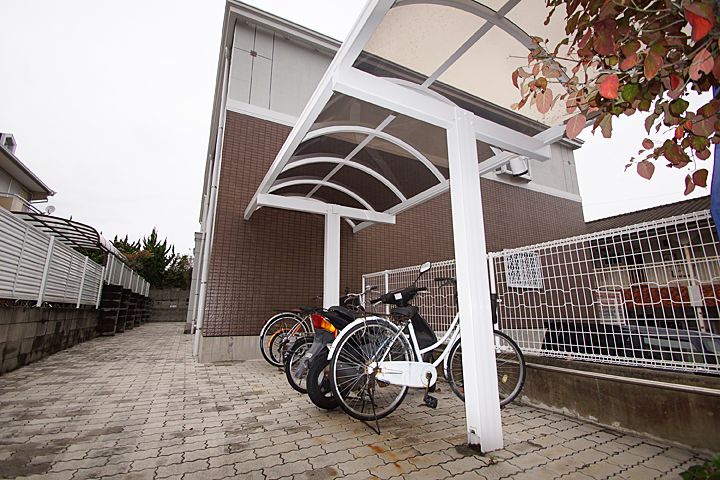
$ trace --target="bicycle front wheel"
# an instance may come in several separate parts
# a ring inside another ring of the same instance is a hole
[[[392,323],[380,320],[369,320],[352,328],[339,342],[330,362],[330,379],[335,399],[343,410],[356,419],[367,421],[383,418],[393,412],[402,402],[408,390],[407,386],[395,385],[376,379],[377,361],[381,359],[388,361],[413,361],[413,354],[407,339],[401,334],[392,341],[398,330]]]
[[[300,316],[288,312],[271,318],[263,328],[260,335],[260,346],[261,352],[266,361],[272,365],[278,367],[283,367],[283,356],[284,348],[295,335],[307,333],[307,326]]]
[[[524,357],[519,347],[509,336],[502,332],[494,330],[494,344],[496,360],[500,406],[503,407],[513,401],[519,394],[525,382],[526,372]],[[462,354],[461,339],[458,339],[451,349],[446,373],[446,377],[452,390],[461,400],[465,401],[462,362]]]

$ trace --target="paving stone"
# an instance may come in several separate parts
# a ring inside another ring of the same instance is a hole
[[[598,462],[585,466],[578,471],[584,475],[594,478],[597,480],[605,479],[622,472],[622,467],[608,462]]]
[[[618,454],[610,456],[607,461],[614,464],[618,465],[622,467],[629,467],[640,464],[644,460],[642,457],[625,452],[623,452]]]
[[[156,470],[156,478],[178,478],[186,473],[190,473],[207,471],[209,467],[208,459],[202,459],[189,462],[185,461],[165,466],[158,467]]]
[[[306,460],[302,461],[297,461],[284,464],[280,464],[271,467],[263,468],[263,473],[267,478],[272,479],[280,478],[285,476],[289,476],[307,471],[311,468],[310,463]]]
[[[183,480],[220,480],[228,478],[236,478],[237,475],[233,466],[224,466],[217,468],[213,468],[183,475]],[[246,478],[243,474],[243,478]]]
[[[487,462],[477,457],[469,456],[442,463],[442,468],[454,475],[466,472],[474,471],[486,466]]]
[[[152,457],[140,460],[132,461],[132,471],[137,471],[144,470],[150,468],[154,468],[176,464],[181,463],[182,461],[182,454],[175,454],[173,455],[162,456],[156,457]]]
[[[337,467],[346,475],[352,475],[361,471],[386,464],[383,460],[376,456],[369,456],[337,464]]]
[[[463,403],[452,394],[446,384],[440,385],[438,410],[431,411],[421,406],[422,392],[412,390],[397,411],[381,422],[381,435],[340,411],[322,411],[288,387],[283,373],[260,360],[219,365],[198,365],[192,357],[192,337],[183,336],[178,325],[149,324],[117,336],[90,341],[0,377],[0,477],[18,467],[36,478],[64,480],[86,478],[158,479],[162,478],[205,479],[239,478],[327,479],[406,478],[567,479],[673,478],[705,456],[655,441],[624,434],[522,404],[512,404],[501,410],[505,449],[482,456],[467,448]]]
[[[62,461],[53,464],[51,471],[53,472],[57,472],[65,470],[74,470],[83,469],[104,466],[107,462],[107,458],[89,458],[91,459],[77,460]]]
[[[411,463],[420,469],[430,468],[431,466],[440,464],[445,463],[453,459],[445,453],[436,452],[431,454],[419,455],[414,457],[408,458]]]
[[[100,467],[77,470],[72,478],[75,480],[84,480],[95,479],[107,476],[120,475],[125,475],[131,470],[131,463],[118,463],[116,464],[110,464]]]
[[[542,467],[537,467],[530,470],[518,473],[512,476],[512,480],[553,480],[557,477],[555,473]]]
[[[579,460],[573,458],[573,456],[568,456],[555,460],[543,465],[547,469],[552,471],[556,473],[560,476],[565,475],[583,468],[586,464]]]

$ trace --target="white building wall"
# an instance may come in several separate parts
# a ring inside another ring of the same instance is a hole
[[[293,117],[299,116],[331,61],[332,57],[309,46],[252,24],[242,23],[235,26],[231,65],[231,76],[229,88],[229,99]]]

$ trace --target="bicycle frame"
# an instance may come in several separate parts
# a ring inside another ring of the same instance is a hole
[[[456,314],[455,318],[441,339],[424,349],[420,349],[412,322],[408,319],[406,326],[408,327],[410,342],[417,358],[422,359],[423,355],[437,348],[449,339],[441,355],[431,364],[436,370],[442,361],[445,369],[447,369],[447,360],[449,356],[450,349],[460,336],[459,314]],[[395,336],[388,340],[388,347],[391,347],[400,335],[404,335],[402,332],[405,326],[399,327],[393,323],[386,319],[375,316],[357,320],[346,327],[335,340],[329,350],[327,359],[330,360],[340,340],[350,331],[352,326],[364,323],[370,320],[376,320],[387,323],[397,330]],[[384,350],[382,356],[377,362],[378,364],[383,362],[391,348],[383,348],[386,346],[381,346],[380,351]],[[406,362],[409,364],[422,364],[426,363],[421,361],[416,361]]]

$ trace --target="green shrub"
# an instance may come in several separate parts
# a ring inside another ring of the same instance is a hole
[[[720,454],[714,454],[710,461],[706,461],[703,465],[696,465],[692,466],[686,471],[679,475],[685,480],[720,480]]]

